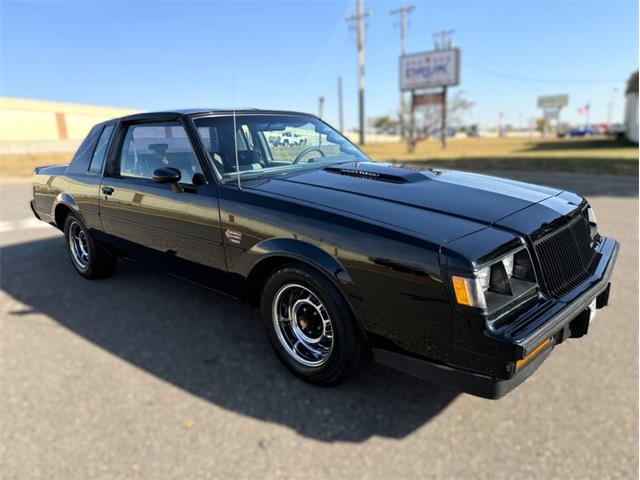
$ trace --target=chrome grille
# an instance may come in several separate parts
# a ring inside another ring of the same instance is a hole
[[[548,292],[552,296],[561,297],[575,288],[593,273],[597,265],[597,254],[592,247],[589,224],[584,215],[578,215],[570,223],[535,242],[534,245]]]

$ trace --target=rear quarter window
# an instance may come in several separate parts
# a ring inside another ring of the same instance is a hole
[[[100,135],[105,125],[98,125],[93,127],[76,152],[67,169],[67,173],[86,173]]]
[[[100,136],[95,149],[92,156],[89,167],[89,172],[98,174],[102,172],[102,167],[110,141],[111,135],[113,131],[114,127],[113,125],[107,125],[103,130]]]

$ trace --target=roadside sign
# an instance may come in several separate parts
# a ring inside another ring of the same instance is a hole
[[[455,85],[459,84],[460,66],[460,50],[456,48],[452,49],[440,50],[400,56],[400,86],[403,91]]]
[[[412,108],[415,109],[422,106],[433,105],[442,105],[444,100],[444,95],[440,92],[436,93],[432,93],[418,94],[412,96]]]
[[[549,108],[544,110],[544,118],[548,119],[549,120],[558,120],[559,118],[560,108]]]
[[[568,106],[569,96],[565,94],[560,94],[558,95],[554,95],[542,96],[538,97],[537,102],[538,108],[548,109],[549,108],[560,108]]]

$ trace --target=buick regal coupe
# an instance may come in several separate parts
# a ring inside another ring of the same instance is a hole
[[[32,209],[36,217],[63,231],[71,264],[81,276],[95,280],[113,274],[118,258],[134,260],[245,300],[258,307],[276,355],[296,376],[319,386],[335,385],[354,377],[371,359],[447,387],[487,398],[500,398],[530,376],[562,341],[586,335],[596,310],[608,304],[611,275],[618,249],[617,241],[600,235],[593,210],[584,198],[566,191],[475,174],[436,169],[421,171],[371,161],[361,150],[321,120],[308,114],[253,110],[230,111],[207,109],[138,114],[105,122],[92,129],[68,165],[36,168]],[[285,133],[308,140],[304,145],[273,146],[269,140]]]

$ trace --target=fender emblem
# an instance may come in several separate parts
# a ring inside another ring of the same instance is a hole
[[[242,237],[242,233],[235,231],[230,230],[232,229],[226,229],[225,231],[225,235],[227,239],[230,243],[239,244],[241,243]]]

